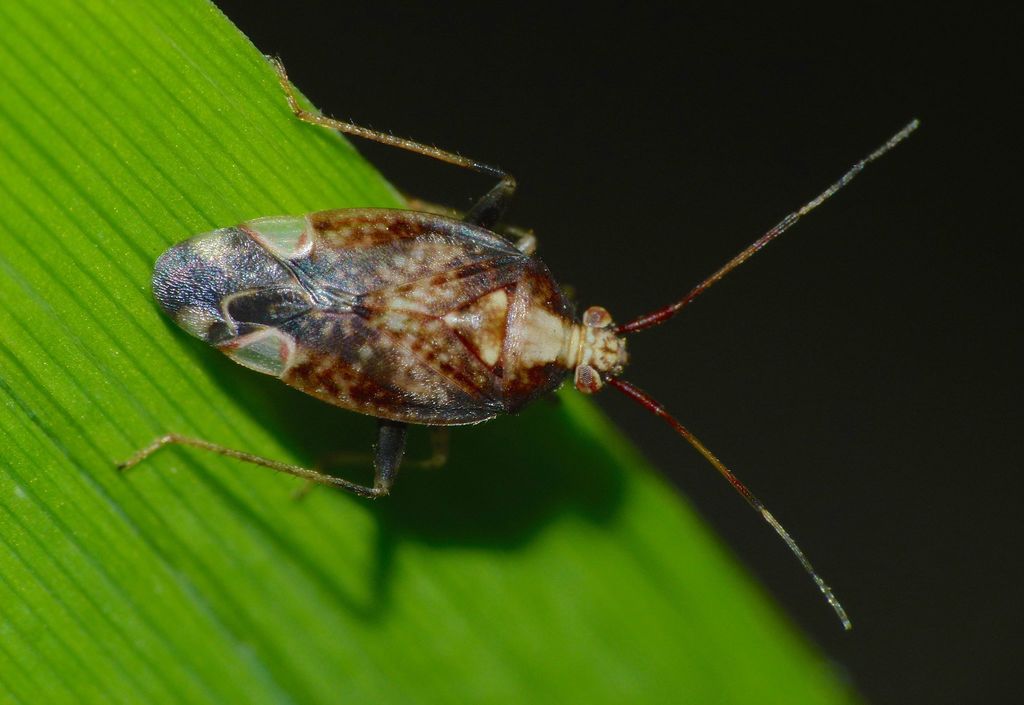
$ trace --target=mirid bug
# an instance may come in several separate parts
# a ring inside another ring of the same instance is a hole
[[[520,233],[515,242],[495,230],[515,190],[515,179],[503,170],[439,149],[308,112],[300,107],[282,64],[271,58],[292,112],[302,121],[411,151],[496,178],[499,182],[459,219],[431,210],[341,209],[296,216],[265,217],[196,236],[169,249],[156,261],[152,290],[161,307],[178,325],[246,367],[272,376],[323,401],[379,419],[374,486],[365,486],[312,469],[280,462],[175,433],[162,436],[118,466],[127,470],[167,444],[181,444],[207,450],[368,497],[380,497],[389,493],[404,453],[408,423],[440,428],[475,423],[517,411],[530,401],[555,390],[571,372],[576,389],[590,395],[608,384],[664,420],[712,465],[775,530],[805,568],[847,629],[852,626],[842,606],[783,526],[723,463],[654,399],[619,376],[628,360],[625,336],[664,322],[848,183],[867,165],[907,137],[919,124],[912,121],[815,198],[785,218],[678,301],[618,326],[604,307],[592,306],[579,317],[545,265],[533,253],[533,235]]]

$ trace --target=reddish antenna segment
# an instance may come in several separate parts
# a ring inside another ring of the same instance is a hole
[[[834,183],[802,207],[786,216],[776,225],[695,287],[681,300],[614,328],[616,334],[629,334],[664,323],[713,285],[791,227],[854,179],[865,166],[885,154],[911,134],[920,124],[915,118],[881,146],[856,163]],[[851,630],[852,624],[841,604],[788,532],[774,517],[757,497],[697,438],[658,402],[641,389],[620,378],[608,377],[604,381],[662,419],[697,450],[769,524],[786,544],[818,587],[846,630]]]
[[[893,136],[884,144],[854,165],[837,181],[820,194],[799,209],[787,215],[776,225],[707,278],[701,282],[679,301],[616,327],[615,332],[619,334],[629,334],[664,323],[718,281],[795,224],[801,218],[820,205],[855,178],[866,165],[885,154],[911,134],[919,125],[919,121],[914,119]]]
[[[852,629],[852,624],[845,610],[830,588],[820,576],[792,537],[742,481],[727,468],[706,446],[675,418],[658,402],[642,390],[628,382],[618,378],[607,378],[606,382],[666,422],[680,435],[695,448],[772,527],[786,544],[810,576],[838,617],[844,629],[848,631]]]

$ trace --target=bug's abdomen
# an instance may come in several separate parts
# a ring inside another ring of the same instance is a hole
[[[555,360],[570,308],[542,264],[486,230],[432,214],[372,209],[351,209],[295,217],[263,218],[195,237],[170,249],[157,263],[153,285],[156,298],[180,326],[252,369],[279,377],[286,383],[332,404],[379,417],[425,424],[468,424],[514,410],[533,397],[556,387],[566,372]]]

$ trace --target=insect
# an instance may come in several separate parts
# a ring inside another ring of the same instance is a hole
[[[916,119],[851,168],[833,185],[784,219],[673,304],[619,325],[604,307],[591,306],[579,317],[545,265],[533,253],[533,235],[520,233],[514,243],[497,228],[516,187],[515,179],[503,170],[436,148],[311,113],[301,108],[281,62],[271,59],[292,112],[302,121],[411,151],[496,178],[498,183],[460,218],[429,211],[357,208],[325,211],[297,216],[264,217],[195,236],[162,253],[155,266],[152,290],[161,307],[179,326],[240,363],[331,404],[378,418],[374,485],[364,486],[332,475],[175,434],[163,435],[118,466],[126,470],[169,443],[195,447],[373,498],[389,493],[403,458],[408,423],[440,428],[475,423],[517,411],[534,399],[554,391],[570,373],[576,389],[588,395],[610,385],[661,418],[698,451],[776,531],[803,566],[847,629],[852,626],[841,604],[782,525],[723,463],[653,398],[620,376],[628,360],[625,336],[663,323],[852,180],[866,165],[894,147],[919,126]],[[444,458],[444,442],[439,442],[434,461]]]

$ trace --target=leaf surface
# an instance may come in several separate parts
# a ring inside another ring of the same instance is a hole
[[[291,502],[298,480],[193,450],[166,449],[124,477],[113,465],[162,432],[182,432],[282,460],[310,464],[324,452],[370,449],[374,421],[328,407],[236,365],[181,332],[161,315],[148,290],[154,259],[184,237],[259,216],[351,206],[398,206],[398,195],[343,139],[293,119],[267,62],[215,7],[199,0],[118,2],[7,0],[0,8],[0,537],[0,701],[61,703],[563,703],[567,702],[846,703],[852,696],[732,562],[698,519],[591,405],[571,392],[516,417],[454,432],[452,462],[441,471],[407,471],[391,498],[375,504],[323,489]],[[427,451],[426,434],[413,436],[412,455]],[[345,470],[348,477],[368,479],[367,470]]]

